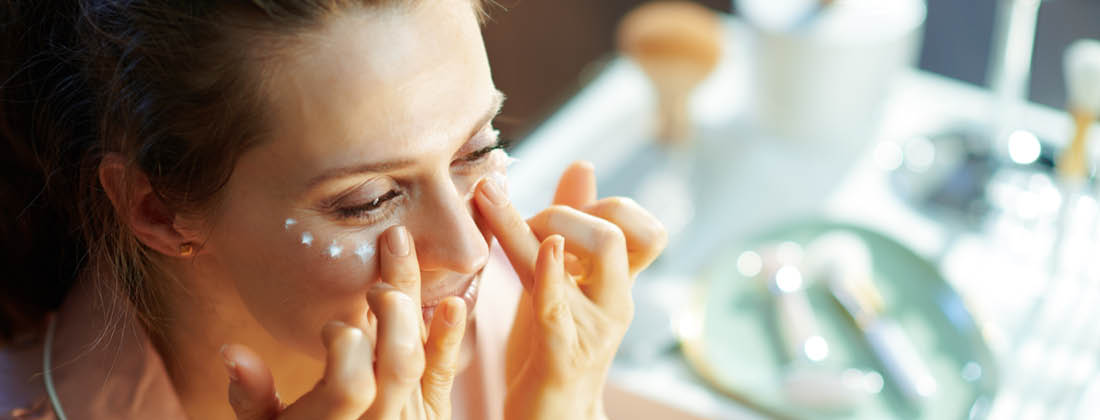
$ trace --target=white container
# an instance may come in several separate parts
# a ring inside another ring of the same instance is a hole
[[[737,0],[737,6],[755,30],[753,61],[755,116],[763,131],[771,135],[795,140],[864,141],[875,133],[884,101],[894,80],[901,70],[914,65],[919,50],[926,13],[925,0],[835,0],[811,18],[805,18],[817,3],[806,0]]]

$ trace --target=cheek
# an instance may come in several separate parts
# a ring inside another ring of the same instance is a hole
[[[324,354],[319,338],[321,329],[327,321],[336,320],[365,327],[366,291],[378,275],[376,251],[378,237],[386,227],[357,231],[350,231],[293,217],[272,220],[266,232],[231,232],[243,238],[228,256],[225,272],[231,276],[246,308],[273,337],[308,354],[320,357]]]
[[[317,280],[303,282],[322,293],[343,294],[351,292],[365,292],[370,283],[375,280],[378,274],[377,245],[380,236],[391,224],[385,224],[364,229],[351,229],[320,223],[311,224],[301,222],[295,218],[288,218],[283,221],[283,237],[281,241],[285,244],[287,258],[301,264],[301,270],[312,274]]]

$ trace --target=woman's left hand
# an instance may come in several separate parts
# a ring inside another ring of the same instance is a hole
[[[506,417],[530,419],[549,418],[591,419],[603,417],[602,392],[608,368],[633,316],[633,303],[630,289],[637,274],[655,260],[667,243],[667,234],[658,220],[630,199],[618,197],[597,200],[595,177],[590,163],[574,163],[562,175],[552,206],[528,220],[523,220],[499,189],[487,183],[479,184],[476,202],[524,285],[524,290],[509,339],[506,365],[508,388],[505,410]]]

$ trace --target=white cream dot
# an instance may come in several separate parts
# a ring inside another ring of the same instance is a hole
[[[363,243],[358,245],[354,252],[358,256],[360,260],[364,264],[368,262],[370,258],[374,253],[374,248],[371,244]]]
[[[333,258],[339,257],[342,253],[343,249],[343,247],[334,243],[329,246],[327,251],[330,257]]]

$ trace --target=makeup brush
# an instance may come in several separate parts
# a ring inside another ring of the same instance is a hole
[[[1100,40],[1082,39],[1071,44],[1065,52],[1064,61],[1065,78],[1067,84],[1068,110],[1073,119],[1075,127],[1074,136],[1069,146],[1063,151],[1057,163],[1058,172],[1062,179],[1079,182],[1088,177],[1089,169],[1087,148],[1088,132],[1093,122],[1100,113]]]
[[[792,242],[760,248],[761,271],[755,276],[768,291],[774,306],[775,314],[775,327],[788,362],[782,377],[782,390],[791,403],[820,412],[849,412],[865,402],[870,395],[877,392],[867,380],[873,381],[876,376],[881,384],[881,377],[879,373],[838,366],[835,357],[830,358],[829,344],[818,325],[818,319],[809,298],[812,278],[803,278],[803,252],[801,247]]]
[[[692,136],[692,126],[688,106],[688,100],[693,89],[712,72],[717,65],[721,51],[722,29],[719,19],[714,12],[698,4],[685,1],[656,1],[641,5],[627,14],[620,23],[617,32],[617,42],[619,50],[637,62],[652,82],[657,94],[660,123],[658,136],[661,141],[672,144],[685,142]]]
[[[1090,172],[1088,148],[1088,134],[1093,121],[1100,115],[1100,41],[1088,39],[1074,41],[1064,52],[1064,69],[1067,89],[1068,111],[1074,122],[1074,134],[1069,145],[1064,149],[1058,159],[1056,168],[1063,196],[1062,205],[1057,223],[1055,240],[1050,259],[1051,274],[1058,275],[1062,265],[1062,251],[1065,246],[1067,231],[1078,197],[1082,192]]]
[[[807,247],[807,272],[821,277],[826,281],[833,296],[850,316],[855,325],[862,333],[872,353],[880,362],[901,395],[915,407],[920,407],[937,394],[938,384],[917,348],[897,321],[886,315],[885,301],[873,281],[874,272],[871,252],[862,239],[852,233],[841,231],[834,231],[821,236]]]

